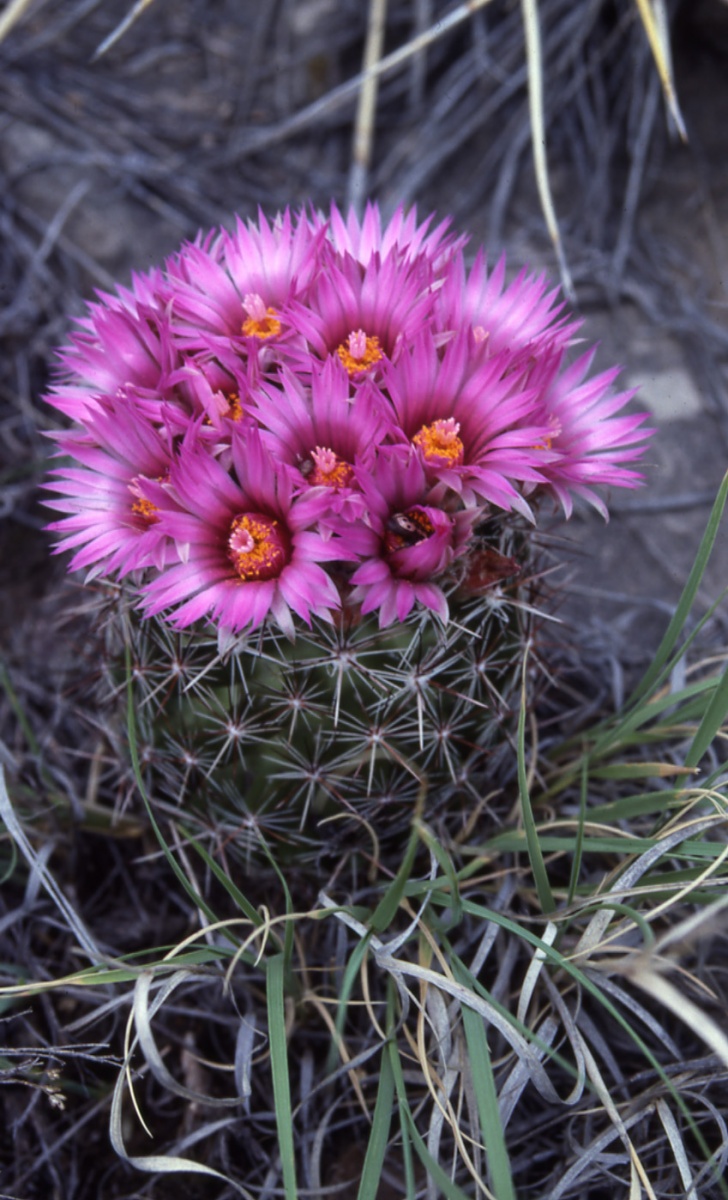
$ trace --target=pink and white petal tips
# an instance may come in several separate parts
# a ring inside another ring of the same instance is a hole
[[[305,374],[317,356],[320,360],[336,354],[354,381],[375,376],[384,362],[395,358],[402,344],[406,344],[431,321],[434,301],[433,276],[427,259],[407,265],[390,256],[382,260],[375,254],[364,267],[349,255],[336,256],[329,250],[328,255],[322,249],[322,269],[304,303],[298,302],[289,306],[286,315],[290,325],[305,340],[306,352],[293,351],[292,366],[298,373]]]
[[[289,301],[306,292],[320,267],[317,251],[324,235],[315,231],[302,212],[294,222],[289,209],[277,215],[271,224],[259,208],[257,227],[249,221],[245,223],[237,216],[234,232],[223,232],[223,255],[228,272],[240,294],[259,297],[266,306],[272,306],[279,312]]]
[[[322,538],[315,529],[316,507],[293,499],[286,474],[266,452],[256,430],[233,431],[234,479],[217,460],[192,443],[184,447],[170,473],[168,506],[159,505],[159,526],[178,546],[182,562],[160,572],[145,588],[141,604],[148,615],[164,613],[167,622],[181,629],[206,616],[232,633],[256,629],[270,616],[287,634],[293,634],[293,613],[309,624],[314,615],[328,620],[341,603],[336,586],[319,563],[353,558],[336,537]]]
[[[572,494],[581,495],[608,519],[606,504],[592,489],[596,485],[636,488],[643,482],[642,474],[620,464],[638,459],[643,453],[646,443],[655,431],[643,424],[650,416],[644,412],[615,417],[634,397],[635,389],[615,393],[612,387],[621,369],[611,368],[590,379],[585,379],[597,348],[592,348],[564,369],[551,371],[551,378],[544,387],[542,398],[543,410],[550,427],[546,445],[553,456],[542,468],[548,487],[559,499],[568,517],[572,510]]]
[[[338,254],[350,256],[366,267],[375,255],[382,259],[392,255],[407,262],[424,259],[429,260],[438,272],[461,247],[466,239],[448,233],[451,222],[447,217],[431,230],[432,214],[418,225],[416,208],[405,209],[403,205],[398,206],[389,222],[383,227],[378,205],[368,201],[361,222],[353,208],[344,216],[335,204],[331,205],[328,227],[329,240]]]
[[[536,275],[523,268],[510,284],[505,285],[505,255],[501,257],[489,275],[485,255],[481,248],[468,275],[461,255],[454,258],[446,275],[438,301],[436,325],[441,341],[465,328],[471,329],[477,342],[482,343],[488,355],[496,355],[505,350],[509,351],[516,362],[547,351],[564,350],[573,340],[582,322],[561,315],[564,306],[558,287],[550,288],[545,275]]]
[[[474,495],[504,510],[516,509],[532,519],[531,512],[516,485],[526,481],[534,484],[543,483],[542,455],[534,453],[533,446],[542,442],[547,433],[544,415],[537,410],[538,391],[522,385],[523,371],[514,366],[508,352],[490,359],[475,342],[471,332],[466,330],[451,340],[441,353],[431,332],[421,335],[385,373],[384,382],[402,438],[415,447],[432,479],[438,479],[472,503]]]
[[[383,447],[369,470],[358,469],[357,475],[368,506],[368,521],[342,533],[347,543],[363,561],[351,577],[353,587],[352,600],[361,603],[361,613],[378,612],[380,628],[406,618],[417,602],[432,610],[445,622],[448,617],[447,601],[438,580],[444,580],[453,561],[466,552],[477,510],[450,512],[438,505],[428,487],[425,470],[417,456],[403,447]]]
[[[74,420],[83,422],[86,414],[95,410],[97,397],[123,395],[130,391],[147,393],[158,401],[170,393],[169,377],[179,362],[165,313],[156,305],[138,300],[134,293],[121,290],[118,296],[103,295],[101,301],[89,304],[87,315],[77,321],[78,328],[71,333],[69,344],[59,352],[60,380],[47,395],[48,402]],[[142,287],[141,276],[135,279],[136,288],[145,295],[162,286],[158,273],[153,273]]]
[[[263,441],[277,460],[290,465],[294,486],[299,490],[318,490],[327,496],[331,512],[361,510],[354,466],[370,461],[377,446],[383,443],[390,429],[380,393],[367,381],[353,393],[348,372],[337,359],[331,358],[314,371],[308,389],[288,370],[281,371],[278,386],[261,384],[252,398],[250,412],[263,428]]]
[[[47,502],[53,508],[68,515],[47,527],[59,536],[57,552],[76,549],[69,569],[93,568],[93,575],[120,575],[150,567],[159,569],[174,555],[173,548],[159,524],[156,507],[147,494],[147,486],[168,476],[172,457],[171,445],[150,423],[132,409],[123,408],[118,403],[88,419],[89,433],[74,431],[58,437],[61,453],[71,454],[82,467],[60,467],[50,473],[54,478],[45,487],[59,494]],[[98,442],[90,441],[89,434],[98,436]]]
[[[249,351],[276,342],[282,331],[282,309],[307,288],[318,267],[315,255],[317,239],[303,215],[295,225],[287,209],[270,225],[261,212],[259,228],[238,218],[233,233],[224,230],[216,237],[186,245],[167,265],[175,334],[180,344],[189,350],[204,344],[216,346],[216,339],[233,339],[247,343]]]

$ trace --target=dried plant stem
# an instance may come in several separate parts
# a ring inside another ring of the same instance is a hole
[[[381,58],[386,22],[387,0],[370,0],[367,34],[364,54],[362,82],[356,116],[348,188],[348,202],[360,215],[366,191],[368,170],[371,156],[379,79],[373,69]]]
[[[528,85],[532,148],[538,191],[544,216],[557,258],[564,292],[573,303],[575,295],[561,240],[549,182],[545,143],[545,127],[543,97],[543,72],[541,42],[538,14],[538,0],[522,0],[522,6],[528,68]]]

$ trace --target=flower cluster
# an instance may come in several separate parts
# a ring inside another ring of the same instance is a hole
[[[642,477],[623,464],[639,456],[649,433],[644,414],[616,416],[632,396],[613,389],[617,368],[588,379],[593,352],[566,360],[579,324],[564,314],[555,289],[525,270],[507,285],[503,259],[489,274],[482,251],[467,271],[462,238],[400,209],[383,229],[377,207],[370,204],[362,221],[333,207],[328,216],[289,213],[197,238],[158,269],[133,277],[131,288],[98,296],[61,352],[61,376],[46,399],[74,422],[56,437],[60,454],[75,461],[54,471],[52,506],[65,515],[53,523],[61,550],[74,549],[71,566],[103,575],[133,575],[145,614],[162,614],[178,629],[205,617],[233,632],[257,628],[269,617],[290,635],[296,615],[309,624],[313,615],[328,619],[343,602],[377,614],[381,626],[404,620],[418,602],[447,619],[446,586],[483,548],[476,529],[495,514],[516,511],[533,521],[534,505],[545,494],[558,498],[568,516],[576,493],[607,513],[594,485],[636,486]]]

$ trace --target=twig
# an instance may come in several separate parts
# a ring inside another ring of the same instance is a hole
[[[379,78],[374,69],[381,58],[386,20],[387,0],[370,0],[368,25],[363,64],[363,78],[356,115],[348,189],[349,204],[361,215],[366,188],[367,174],[371,156]]]

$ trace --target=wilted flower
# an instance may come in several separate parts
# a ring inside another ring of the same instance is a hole
[[[403,446],[381,448],[371,470],[356,473],[367,504],[369,520],[348,531],[341,529],[344,539],[363,561],[350,579],[356,590],[352,599],[361,602],[361,614],[378,611],[380,627],[405,620],[417,601],[446,620],[448,615],[447,602],[441,586],[432,581],[444,577],[454,560],[465,552],[473,524],[479,514],[476,508],[449,511],[441,506],[441,496],[429,487],[425,468],[417,455]]]

